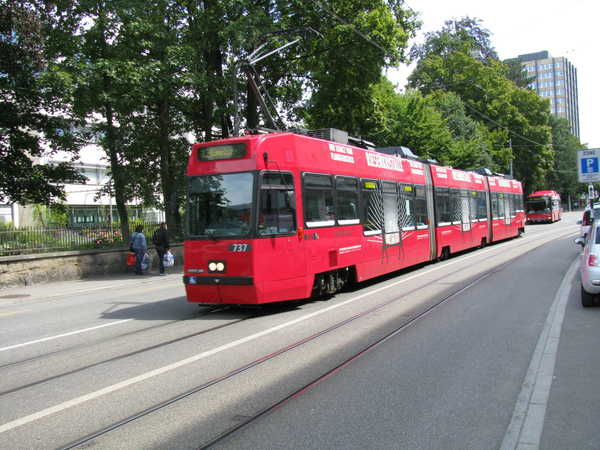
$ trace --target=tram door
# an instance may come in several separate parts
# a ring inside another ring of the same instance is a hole
[[[306,273],[304,251],[302,242],[298,235],[298,224],[297,209],[293,175],[289,173],[266,171],[260,175],[258,231],[259,238],[256,242],[257,250],[255,258],[255,281],[265,283],[265,295],[283,295],[292,293],[298,298],[304,297],[305,293],[302,287],[302,280]]]

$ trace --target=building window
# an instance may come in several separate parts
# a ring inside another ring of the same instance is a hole
[[[12,215],[12,207],[9,203],[9,205],[0,205],[0,222],[4,222],[7,223],[12,221],[13,220]]]
[[[105,205],[101,206],[72,206],[70,211],[67,212],[68,220],[68,225],[75,226],[103,225],[110,224],[111,220],[111,212],[112,214],[112,222],[118,222],[119,220],[118,212],[115,206],[112,209],[108,206]],[[129,212],[129,221],[144,220],[144,215],[142,209],[132,207]]]
[[[556,71],[555,74],[556,78],[557,77],[563,76],[563,71]]]
[[[564,80],[557,80],[556,83],[557,86],[561,86],[564,85]]]
[[[561,68],[563,63],[561,62],[556,62],[554,66],[554,68]]]

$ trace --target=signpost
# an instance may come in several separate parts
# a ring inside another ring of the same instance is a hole
[[[585,149],[578,151],[578,172],[579,182],[585,183],[589,183],[588,191],[590,203],[593,203],[594,189],[593,182],[600,182],[600,165],[599,161],[600,157],[600,149]]]
[[[586,183],[600,182],[600,149],[587,149],[578,151],[578,170],[579,182]]]

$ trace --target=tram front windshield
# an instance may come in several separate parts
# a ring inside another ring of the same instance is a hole
[[[250,216],[252,209],[252,197],[254,178],[251,172],[241,173],[196,176],[189,178],[187,219],[188,225],[188,235],[200,237],[243,236],[250,234]]]

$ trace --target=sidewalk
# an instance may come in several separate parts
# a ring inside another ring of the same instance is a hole
[[[0,307],[40,300],[72,295],[95,291],[127,286],[158,282],[168,280],[172,283],[175,280],[181,281],[183,273],[183,266],[167,268],[167,276],[159,277],[157,271],[150,271],[141,276],[131,273],[119,275],[114,275],[98,278],[92,278],[20,287],[0,290]]]

